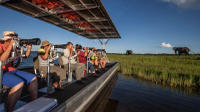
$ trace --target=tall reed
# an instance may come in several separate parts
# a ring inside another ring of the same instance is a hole
[[[108,54],[109,59],[112,60],[116,60],[120,62],[119,71],[123,74],[133,74],[144,79],[153,81],[158,83],[167,84],[174,87],[200,87],[200,55],[181,56],[171,55],[126,55]]]

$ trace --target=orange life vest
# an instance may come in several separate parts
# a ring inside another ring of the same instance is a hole
[[[13,64],[16,59],[17,59],[17,56],[14,60],[14,61],[10,62],[5,65],[2,66],[3,70],[6,71],[12,71],[17,69],[11,66],[13,65]],[[0,49],[1,47],[3,51],[6,51],[6,47],[2,44],[0,44]]]

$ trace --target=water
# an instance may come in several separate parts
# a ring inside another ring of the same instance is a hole
[[[29,57],[27,58],[23,58],[23,59],[18,68],[28,68],[33,67],[33,58],[37,56],[37,54],[38,56],[37,51],[32,51]],[[55,64],[58,64],[58,60],[55,60]]]
[[[183,91],[177,90],[176,91],[169,88],[164,88],[160,85],[153,84],[143,80],[139,80],[135,78],[128,78],[124,77],[120,74],[119,77],[115,86],[112,91],[109,102],[108,101],[107,107],[103,110],[106,112],[115,112],[113,111],[122,112],[200,112],[200,96],[192,94],[185,94]]]

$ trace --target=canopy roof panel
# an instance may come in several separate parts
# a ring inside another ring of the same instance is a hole
[[[102,3],[101,0],[0,0],[1,5],[29,15],[57,26],[75,33],[87,38],[92,39],[104,39],[117,38],[121,38],[118,32],[109,16]]]

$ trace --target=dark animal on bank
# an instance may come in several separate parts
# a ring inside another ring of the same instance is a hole
[[[130,55],[134,53],[133,52],[132,50],[127,50],[126,53],[126,55]]]
[[[175,53],[175,54],[182,55],[182,54],[189,55],[190,49],[187,47],[173,47],[173,49]]]

